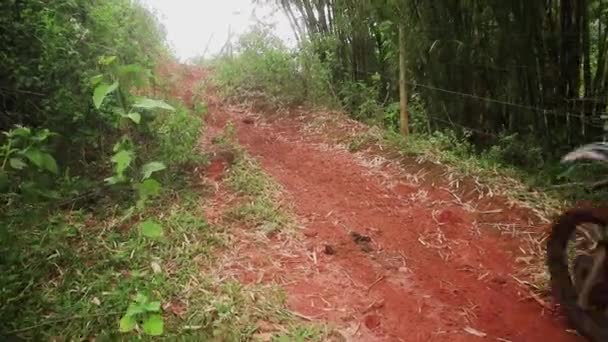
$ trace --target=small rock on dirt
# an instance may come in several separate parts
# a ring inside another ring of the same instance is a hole
[[[360,246],[361,250],[367,253],[374,251],[371,245],[371,238],[368,236],[360,234],[356,232],[353,232],[350,234],[352,239],[356,244]]]
[[[381,324],[381,320],[379,316],[377,315],[373,315],[373,314],[365,317],[364,322],[365,325],[368,329],[373,330],[377,329]]]
[[[505,285],[507,283],[507,279],[503,276],[497,275],[499,276],[495,276],[492,280],[492,282],[498,285]]]
[[[330,245],[325,245],[324,248],[324,253],[328,255],[335,255],[336,253],[335,249]]]
[[[319,232],[308,230],[304,232],[304,235],[307,237],[312,238],[317,236]]]
[[[352,238],[355,243],[359,244],[363,243],[367,243],[371,242],[371,238],[368,236],[363,235],[356,232],[352,232],[351,235]]]
[[[241,121],[244,123],[250,125],[254,123],[254,120],[251,118],[245,118]]]

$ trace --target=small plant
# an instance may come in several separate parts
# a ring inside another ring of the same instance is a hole
[[[137,295],[133,302],[129,305],[125,314],[121,319],[119,323],[119,331],[123,333],[127,333],[132,331],[141,329],[144,334],[152,336],[159,336],[163,334],[164,330],[164,322],[160,313],[161,311],[161,301],[150,301],[148,297],[142,294],[137,294]]]
[[[5,192],[21,190],[30,194],[40,195],[44,197],[56,197],[55,193],[48,190],[43,184],[47,178],[45,174],[55,175],[59,175],[59,169],[56,161],[49,151],[48,146],[48,139],[55,134],[46,129],[36,131],[26,127],[18,127],[7,132],[3,132],[6,138],[5,143],[0,146],[0,157],[2,161],[0,165],[0,193]]]
[[[103,105],[111,94],[114,94],[113,100],[119,106],[111,106],[111,114],[117,119],[117,125],[123,127],[124,134],[122,138],[113,148],[114,154],[111,159],[114,166],[114,174],[104,180],[109,184],[113,185],[132,182],[138,196],[136,207],[142,209],[148,199],[159,194],[162,185],[152,177],[153,174],[166,169],[165,163],[157,161],[150,161],[139,168],[140,177],[136,176],[134,164],[137,154],[137,147],[134,142],[137,137],[136,131],[155,117],[149,113],[154,110],[176,111],[173,107],[162,101],[143,97],[134,97],[127,91],[132,83],[138,83],[141,78],[145,77],[146,73],[141,67],[135,65],[127,66],[116,65],[116,56],[100,57],[100,65],[108,69],[108,73],[98,75],[92,78],[92,83],[95,87],[93,94],[93,101],[97,109],[101,109]],[[122,81],[126,85],[121,87]]]

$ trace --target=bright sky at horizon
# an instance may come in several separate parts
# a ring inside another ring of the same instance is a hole
[[[230,0],[214,1],[192,0],[139,0],[145,5],[154,10],[167,30],[167,37],[172,48],[178,57],[183,60],[202,55],[208,45],[206,56],[208,57],[219,52],[226,42],[231,33],[235,37],[248,31],[256,22],[256,18],[267,24],[275,24],[275,33],[289,45],[293,46],[294,38],[289,23],[283,12],[271,6],[254,5],[251,0]]]

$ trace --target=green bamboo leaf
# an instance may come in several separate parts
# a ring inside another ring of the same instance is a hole
[[[97,86],[94,91],[93,99],[96,109],[99,109],[107,96],[118,88],[119,84],[118,82],[115,82],[112,84],[103,83]]]

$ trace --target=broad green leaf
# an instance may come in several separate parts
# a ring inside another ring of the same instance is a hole
[[[39,168],[46,170],[54,174],[59,174],[58,167],[54,158],[50,154],[35,148],[31,148],[26,150],[23,154],[27,159]]]
[[[135,108],[150,109],[163,109],[171,111],[176,111],[173,107],[161,100],[155,100],[147,98],[142,98],[137,100],[137,101],[134,105]]]
[[[12,168],[16,170],[23,170],[27,165],[22,159],[18,158],[12,158],[9,160],[9,164],[11,167]]]
[[[141,121],[141,116],[139,113],[133,112],[131,112],[124,117],[126,117],[132,120],[134,123],[139,124]]]
[[[136,186],[138,193],[139,199],[136,204],[138,208],[142,209],[145,205],[146,200],[151,197],[155,196],[159,194],[161,189],[161,184],[153,179],[148,179],[141,183]]]
[[[148,179],[143,182],[137,185],[140,196],[150,197],[159,194],[161,189],[161,184],[157,181],[153,179]]]
[[[31,135],[31,131],[30,128],[24,127],[19,127],[9,131],[7,135],[10,137],[28,137]]]
[[[133,330],[136,326],[137,322],[135,317],[130,315],[124,315],[126,316],[122,317],[119,323],[119,331],[123,333],[129,332]]]
[[[151,177],[153,173],[167,169],[166,168],[166,167],[163,163],[159,162],[152,162],[148,163],[143,166],[141,171],[142,175],[142,180],[145,180]]]
[[[162,237],[163,237],[163,229],[161,225],[151,220],[147,220],[147,221],[140,223],[139,225],[141,233],[146,237],[152,239],[158,239]]]
[[[164,323],[162,317],[159,315],[151,315],[151,316],[147,318],[144,322],[142,327],[145,334],[153,336],[159,336],[163,334],[164,328]]]
[[[145,310],[148,312],[159,312],[161,308],[161,302],[159,301],[149,302],[145,307]]]
[[[119,84],[118,82],[114,82],[113,84],[102,83],[95,88],[93,98],[94,104],[97,110],[98,109],[100,108],[104,100],[107,96],[109,94],[116,90],[118,88]]]
[[[145,306],[140,303],[131,303],[128,308],[126,312],[125,316],[129,316],[131,317],[136,316],[145,312]]]
[[[9,184],[9,180],[8,175],[5,171],[1,170],[0,171],[0,192],[5,191],[8,189]]]
[[[111,159],[116,165],[115,164],[116,173],[119,175],[123,175],[124,171],[129,167],[132,160],[132,155],[130,151],[125,150],[121,150],[116,153]]]
[[[90,78],[90,82],[92,86],[95,86],[99,84],[103,79],[103,75],[101,74],[94,76]]]

